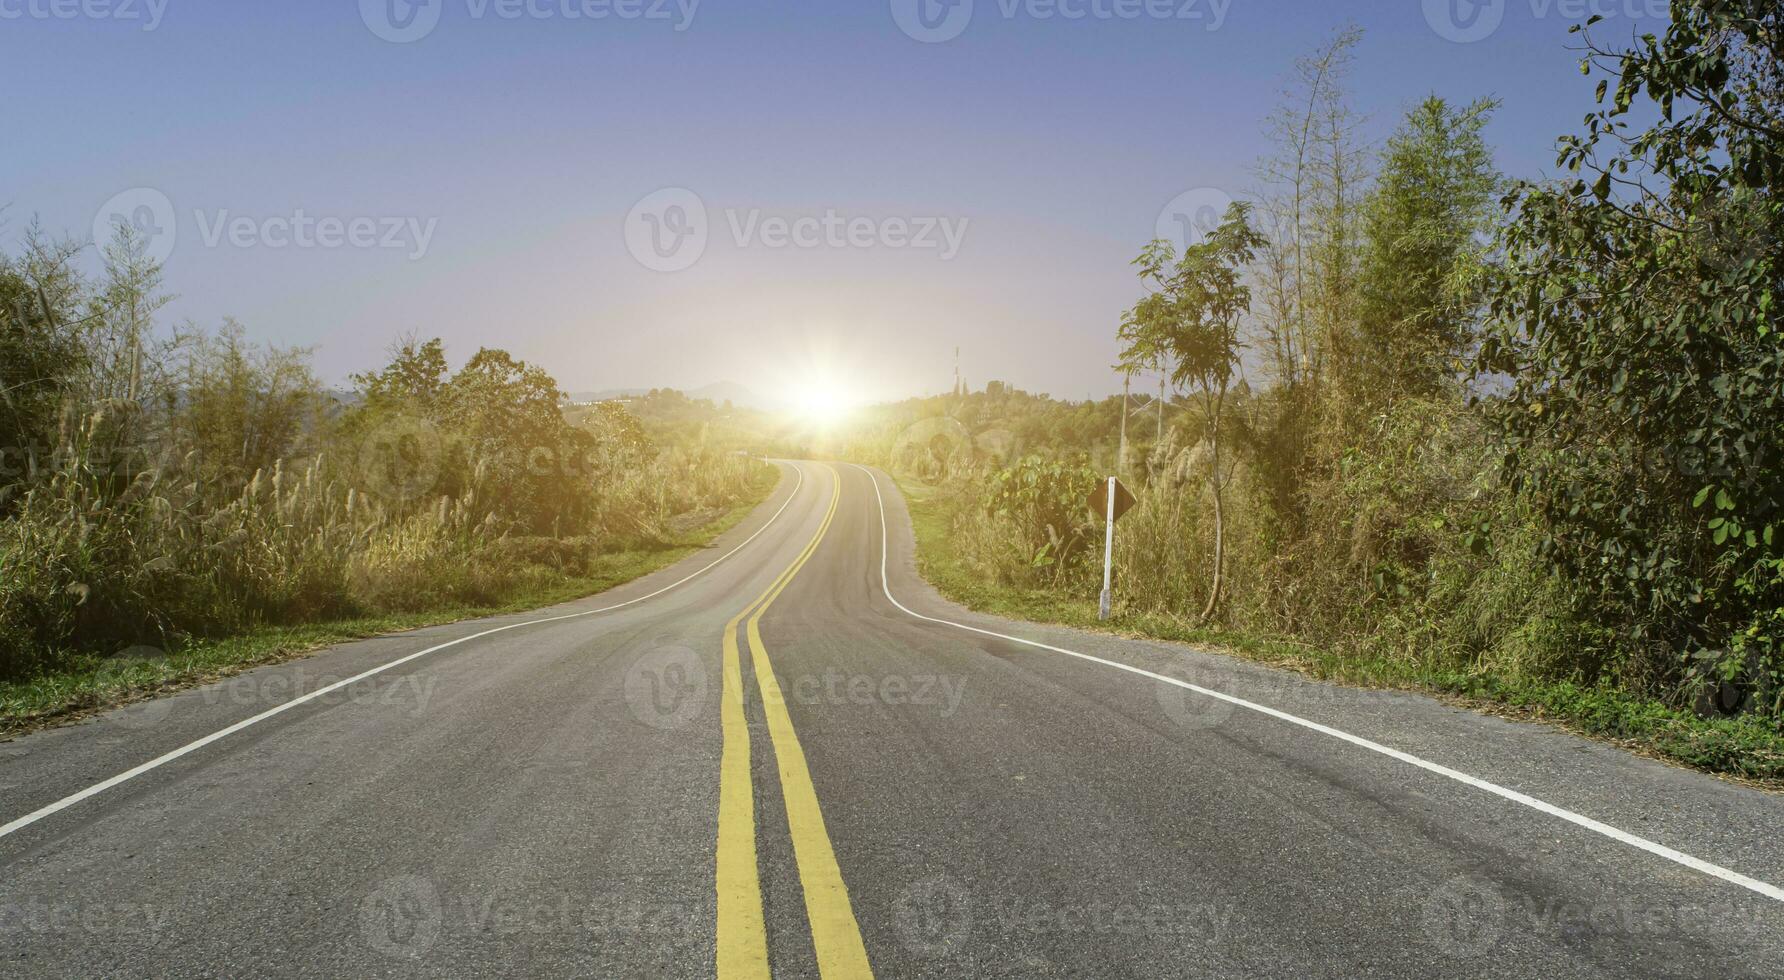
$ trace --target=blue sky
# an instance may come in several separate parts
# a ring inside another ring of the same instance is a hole
[[[330,382],[371,366],[401,333],[443,336],[459,359],[488,344],[546,365],[568,389],[740,382],[762,391],[822,375],[872,399],[944,389],[958,345],[971,382],[997,378],[1069,398],[1115,391],[1113,327],[1137,291],[1128,265],[1173,197],[1202,186],[1244,197],[1290,63],[1348,22],[1367,31],[1353,80],[1354,101],[1378,141],[1413,101],[1432,92],[1460,101],[1493,94],[1506,103],[1489,133],[1506,173],[1539,177],[1552,169],[1554,138],[1577,127],[1591,100],[1566,33],[1580,0],[1413,0],[1221,0],[1065,0],[976,0],[950,40],[918,41],[898,26],[899,0],[756,2],[611,0],[437,0],[413,10],[402,0],[247,3],[224,0],[0,0],[0,68],[7,90],[0,201],[8,204],[0,242],[10,249],[29,219],[82,238],[120,192],[148,188],[172,209],[168,320],[214,325],[233,315],[259,340],[315,347],[318,371]],[[639,236],[686,229],[689,209],[646,217],[633,206],[664,187],[703,208],[708,242],[687,267],[662,272]],[[1649,0],[1595,0],[1610,33],[1660,29]],[[299,214],[339,220],[335,233],[292,245]],[[776,246],[776,221],[798,225],[807,237]],[[1067,19],[1061,9],[1138,14]],[[1497,22],[1486,38],[1461,44],[1453,38]],[[390,41],[410,12],[415,40]]]

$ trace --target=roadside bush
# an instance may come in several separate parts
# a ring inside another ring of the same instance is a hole
[[[735,505],[761,483],[761,463],[707,446],[702,438],[662,453],[622,407],[603,407],[583,426],[565,420],[556,383],[542,371],[500,351],[482,350],[454,374],[438,341],[400,344],[386,369],[361,377],[365,397],[348,406],[324,394],[303,352],[256,347],[234,323],[214,336],[188,330],[154,342],[143,312],[155,309],[158,274],[125,232],[109,247],[107,278],[91,286],[66,269],[71,251],[35,243],[25,261],[0,259],[0,301],[9,302],[0,350],[64,369],[5,414],[0,476],[0,679],[26,679],[82,654],[108,655],[134,645],[175,646],[182,640],[327,618],[498,604],[588,575],[597,556],[625,549],[663,547],[677,535]],[[93,306],[85,333],[55,332]]]

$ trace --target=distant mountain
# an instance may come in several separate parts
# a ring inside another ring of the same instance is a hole
[[[734,382],[722,381],[691,389],[680,389],[690,399],[707,400],[720,405],[727,401],[738,407],[761,409],[772,409],[777,407],[773,402],[760,396],[745,386]],[[572,402],[586,402],[635,397],[647,394],[652,388],[625,388],[588,392],[571,392],[566,395]]]
[[[690,398],[708,400],[720,405],[729,400],[734,406],[761,409],[768,409],[776,407],[772,402],[758,395],[750,389],[738,383],[722,381],[686,392]]]
[[[564,396],[572,402],[581,403],[636,397],[646,394],[650,389],[612,389],[597,391],[567,392]]]

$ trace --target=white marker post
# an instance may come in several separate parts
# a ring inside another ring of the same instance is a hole
[[[1114,529],[1116,518],[1117,477],[1110,476],[1107,486],[1107,503],[1105,544],[1104,577],[1099,609],[1099,620],[1107,620],[1112,612],[1112,561]]]

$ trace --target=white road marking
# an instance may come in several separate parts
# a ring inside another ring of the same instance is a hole
[[[855,463],[874,483],[882,524],[881,582],[886,597],[901,610],[914,618],[1045,650],[1118,669],[1233,704],[1355,745],[1443,776],[1566,821],[1619,842],[1736,885],[1776,901],[1784,902],[1784,888],[1761,881],[1516,791],[1378,743],[1298,716],[1138,667],[1018,637],[917,613],[904,605],[890,592],[887,570],[889,542],[884,500],[875,473]]]
[[[439,651],[495,634],[519,628],[586,617],[619,609],[657,597],[694,579],[735,555],[773,525],[796,498],[804,480],[803,468],[793,465],[798,478],[792,493],[767,523],[726,554],[687,576],[650,594],[598,609],[501,626],[434,646],[406,656],[321,688],[229,726],[0,826],[1,838],[98,794],[290,709],[367,678]]]

